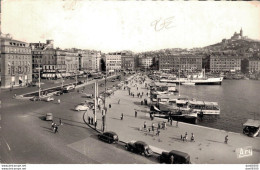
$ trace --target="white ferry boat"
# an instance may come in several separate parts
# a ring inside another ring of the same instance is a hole
[[[205,74],[205,70],[202,70],[202,72],[196,75],[188,75],[188,77],[186,78],[174,78],[168,79],[164,78],[160,79],[160,82],[168,83],[185,84],[190,83],[194,83],[196,85],[221,85],[223,80],[223,77],[206,77]]]

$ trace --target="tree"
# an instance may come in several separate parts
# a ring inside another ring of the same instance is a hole
[[[102,57],[100,63],[101,61],[101,71],[106,71],[106,64],[103,58]]]

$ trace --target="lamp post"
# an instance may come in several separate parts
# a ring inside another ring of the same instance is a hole
[[[107,78],[107,70],[106,68],[105,77],[105,86],[104,101],[104,114],[102,119],[103,121],[103,129],[102,129],[104,133],[106,126],[106,113],[107,115],[106,109],[107,111],[106,106],[106,94],[107,86],[106,88]]]
[[[40,76],[40,72],[41,68],[39,67],[35,69],[39,70],[38,71],[38,81],[39,79],[38,85],[39,89],[38,94],[40,99],[41,94],[41,90],[40,83],[41,79]]]

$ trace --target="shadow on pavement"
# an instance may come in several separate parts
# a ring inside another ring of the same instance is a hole
[[[64,122],[63,123],[64,125],[75,126],[73,127],[78,127],[86,129],[88,129],[90,128],[86,128],[88,127],[86,125],[85,127],[77,125]],[[83,122],[82,124],[84,124]]]
[[[40,118],[41,120],[46,121],[46,116],[39,116],[39,120]]]
[[[121,121],[121,119],[119,118],[110,117],[112,118],[110,119],[119,120]]]
[[[53,131],[51,127],[45,127],[41,126],[41,128],[45,129],[45,131],[53,133]]]
[[[225,143],[223,142],[213,140],[206,140],[208,141],[218,143]]]

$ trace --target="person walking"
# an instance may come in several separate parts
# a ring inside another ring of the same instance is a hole
[[[124,117],[122,112],[121,116],[121,120],[123,120],[123,116]]]
[[[62,121],[60,117],[59,121],[60,125],[62,125]]]
[[[57,124],[54,128],[54,133],[57,133],[58,132],[58,128]]]
[[[160,132],[159,128],[157,128],[157,132],[156,135],[159,136]]]
[[[137,111],[135,111],[135,117],[137,117]]]
[[[173,164],[174,162],[174,156],[172,154],[170,157],[170,164]]]
[[[118,101],[118,104],[120,104],[120,98]]]
[[[109,104],[109,108],[111,108],[111,104]]]
[[[94,124],[96,130],[97,127],[97,122],[96,120]]]
[[[89,116],[88,117],[88,122],[90,125],[91,121],[90,123],[91,120]]]
[[[167,129],[165,120],[163,123],[164,123],[164,129],[166,130]]]
[[[170,124],[172,127],[172,122],[173,122],[172,118],[170,118]]]
[[[227,136],[226,134],[224,143],[228,144],[228,134]]]
[[[145,131],[147,126],[146,125],[146,120],[144,123],[144,129]]]
[[[188,135],[186,131],[184,138],[185,141],[187,141]]]
[[[152,131],[154,131],[154,123],[152,123]]]
[[[53,121],[52,122],[51,126],[52,130],[54,130],[55,124]]]
[[[61,101],[59,100],[61,99],[58,99],[58,103],[59,105]]]
[[[191,133],[191,142],[195,142],[194,135],[195,134]]]
[[[158,129],[162,128],[161,127],[160,122],[158,122]]]

